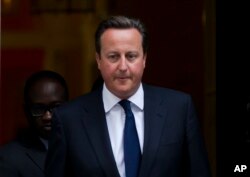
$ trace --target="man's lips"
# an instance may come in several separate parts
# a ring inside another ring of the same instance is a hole
[[[51,128],[51,124],[46,124],[48,125],[43,125],[43,129],[50,130]]]
[[[127,79],[130,79],[130,77],[128,76],[119,76],[115,78],[123,80]]]

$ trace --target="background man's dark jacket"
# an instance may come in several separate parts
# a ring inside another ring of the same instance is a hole
[[[19,135],[17,139],[7,144],[0,148],[0,176],[3,177],[44,177],[44,165],[47,151],[45,147],[42,143],[37,135],[32,131],[26,130]]]

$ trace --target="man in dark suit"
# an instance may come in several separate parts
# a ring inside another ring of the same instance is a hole
[[[52,130],[48,154],[46,162],[46,169],[47,177],[61,177],[65,176],[74,177],[182,177],[188,176],[193,177],[210,177],[210,172],[206,152],[203,142],[191,97],[184,93],[168,89],[147,85],[141,82],[146,62],[148,43],[148,38],[147,33],[142,23],[138,20],[133,19],[121,16],[114,16],[100,23],[97,29],[95,37],[96,51],[96,61],[104,82],[103,86],[93,91],[74,100],[68,104],[55,110],[54,117],[52,121]]]
[[[35,73],[28,78],[25,85],[24,92],[24,107],[27,118],[29,123],[29,127],[21,132],[16,139],[12,141],[0,148],[0,177],[44,177],[44,166],[47,150],[48,143],[48,139],[51,129],[51,121],[52,115],[54,108],[59,106],[68,100],[68,89],[65,81],[62,76],[55,72],[51,71],[40,71]]]

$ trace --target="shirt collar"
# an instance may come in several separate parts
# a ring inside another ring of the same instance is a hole
[[[103,88],[102,92],[104,107],[105,113],[109,112],[121,99],[116,96],[108,90],[105,84],[105,82]],[[127,99],[130,101],[141,110],[143,110],[144,106],[144,93],[143,88],[141,82],[140,85],[136,92],[130,97]]]
[[[44,146],[45,146],[46,150],[48,150],[48,140],[41,137],[39,137]]]

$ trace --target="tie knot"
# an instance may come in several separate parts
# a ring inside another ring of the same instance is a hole
[[[131,111],[130,102],[129,100],[122,100],[118,103],[121,105],[125,111],[125,112],[130,111]]]

